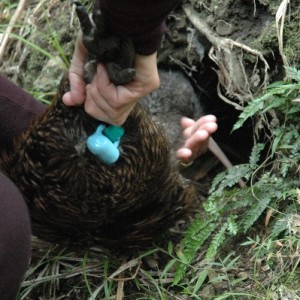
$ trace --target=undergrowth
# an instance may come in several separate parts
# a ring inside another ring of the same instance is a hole
[[[264,124],[263,129],[258,134],[261,142],[255,145],[248,164],[238,165],[217,175],[214,180],[210,190],[209,197],[204,204],[206,217],[196,217],[185,234],[177,253],[178,261],[173,285],[188,285],[187,274],[190,270],[190,266],[198,259],[206,262],[206,267],[200,272],[201,284],[206,280],[202,277],[208,277],[208,271],[212,264],[224,254],[229,245],[241,249],[231,242],[247,238],[247,242],[239,243],[245,247],[252,246],[252,251],[268,261],[282,255],[281,251],[276,254],[271,249],[279,245],[284,252],[289,263],[281,266],[280,277],[284,277],[283,282],[291,288],[296,286],[290,278],[298,277],[298,287],[299,285],[299,272],[297,268],[299,264],[300,229],[300,193],[299,189],[300,141],[300,127],[299,123],[300,111],[299,97],[300,93],[300,72],[292,68],[287,68],[288,78],[284,81],[276,82],[270,85],[264,94],[257,98],[253,99],[241,114],[233,129],[237,129],[250,117],[256,118],[256,123]],[[240,177],[247,182],[247,187],[241,189],[236,187]],[[266,236],[263,241],[258,234],[255,239],[250,236],[260,231]],[[200,252],[204,244],[208,245],[204,253]],[[235,296],[232,292],[227,296]],[[238,256],[235,262],[239,261]]]

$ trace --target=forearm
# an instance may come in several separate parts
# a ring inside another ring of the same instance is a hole
[[[132,37],[136,52],[142,55],[148,55],[154,53],[160,47],[162,36],[167,30],[165,20],[168,15],[180,2],[180,0],[154,0],[150,1],[140,0],[130,0],[126,1],[122,0],[96,0],[95,7],[95,11],[100,8],[101,11],[105,17],[112,31],[121,35]]]

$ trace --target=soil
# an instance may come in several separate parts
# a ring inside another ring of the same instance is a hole
[[[243,128],[232,133],[232,127],[241,111],[248,101],[263,91],[267,84],[284,77],[283,56],[278,46],[278,38],[275,21],[275,15],[282,0],[202,0],[185,0],[170,16],[167,21],[169,30],[164,39],[158,58],[160,68],[181,70],[189,77],[206,112],[215,114],[218,118],[219,130],[214,137],[219,144],[234,163],[246,162],[253,145],[255,121],[246,123]],[[59,81],[67,68],[61,59],[60,50],[64,52],[67,59],[72,57],[75,39],[79,26],[69,1],[52,0],[36,2],[30,0],[14,32],[27,41],[12,38],[7,45],[0,71],[25,89],[37,96],[43,95],[43,100],[50,100],[56,92]],[[295,0],[290,5],[284,28],[284,53],[288,61],[298,68],[300,61],[300,46],[298,36],[298,26],[292,25],[298,22],[300,0]],[[5,12],[0,17],[0,24],[8,21]],[[214,173],[216,169],[209,167],[208,174]],[[37,46],[50,54],[47,56],[39,50]],[[208,294],[212,295],[211,289],[216,287],[208,287]],[[246,272],[246,264],[240,272]],[[203,299],[209,299],[204,294]]]

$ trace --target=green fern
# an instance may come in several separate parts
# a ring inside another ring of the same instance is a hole
[[[228,228],[227,228],[230,234],[232,235],[236,235],[238,233],[239,229],[238,223],[237,222],[238,216],[234,215],[230,215],[232,216],[229,216],[228,221]]]
[[[209,193],[212,194],[212,193],[216,196],[222,196],[222,194],[226,188],[230,188],[234,186],[238,183],[241,178],[248,180],[250,177],[253,170],[253,167],[249,164],[240,164],[242,165],[233,166],[233,167],[222,172],[217,175],[214,180],[210,189]]]
[[[246,215],[245,218],[242,223],[243,231],[245,233],[247,232],[249,228],[253,225],[255,221],[257,221],[264,211],[268,206],[271,200],[271,197],[268,197],[267,195],[263,195],[266,196],[258,200],[253,197],[252,198],[253,202],[257,204],[255,205],[254,205],[248,210]],[[251,198],[252,197],[248,198],[251,199]]]
[[[209,192],[209,196],[203,205],[207,214],[206,218],[196,218],[187,230],[177,253],[178,263],[173,285],[178,285],[179,281],[182,288],[188,283],[181,279],[192,272],[188,269],[197,256],[197,252],[205,250],[205,262],[209,261],[212,263],[222,250],[229,237],[247,234],[251,228],[255,228],[255,224],[264,217],[265,212],[269,207],[275,211],[267,229],[273,238],[288,231],[289,221],[288,216],[298,213],[300,209],[297,200],[296,189],[298,185],[299,177],[300,153],[300,127],[299,123],[300,113],[300,104],[291,101],[300,98],[300,72],[292,69],[290,78],[298,82],[277,82],[269,86],[264,95],[252,101],[244,110],[234,128],[239,128],[249,118],[258,116],[261,114],[269,116],[263,120],[268,126],[269,137],[268,144],[269,149],[266,149],[267,143],[258,143],[253,147],[248,164],[239,165],[222,172],[215,177]],[[201,273],[203,275],[199,281],[201,287],[209,271],[204,267]],[[242,177],[249,185],[241,189],[236,185]],[[268,153],[268,157],[262,158],[262,153]]]
[[[212,219],[205,220],[199,217],[194,220],[185,233],[185,237],[181,242],[179,250],[177,251],[177,255],[179,259],[176,270],[175,276],[173,281],[173,285],[178,284],[180,280],[184,277],[188,266],[194,259],[196,255],[198,250],[201,248],[204,243],[210,236],[217,226],[216,220]]]
[[[254,223],[262,214],[272,201],[273,205],[282,198],[282,191],[283,181],[275,176],[270,175],[269,173],[265,173],[259,181],[253,187],[253,196],[249,198],[249,203],[253,202],[247,211],[247,213],[242,223],[243,231],[245,234],[248,230]]]
[[[284,218],[278,218],[274,224],[273,224],[271,233],[273,237],[278,237],[280,234],[288,229],[288,222],[286,217],[282,217]]]
[[[300,71],[293,67],[287,67],[285,68],[286,70],[286,74],[289,79],[294,80],[298,82],[300,82]]]
[[[259,143],[255,145],[254,146],[251,153],[249,160],[250,165],[254,171],[255,168],[256,169],[260,160],[262,150],[265,148],[265,144],[261,143]]]
[[[264,114],[272,109],[277,108],[283,109],[287,105],[289,106],[291,101],[297,97],[300,87],[300,83],[292,83],[280,81],[272,84],[267,88],[266,93],[259,97],[252,100],[240,115],[238,122],[234,125],[233,130],[236,130],[242,127],[242,126],[246,120],[256,115],[260,114]]]
[[[225,223],[220,229],[217,234],[213,237],[212,241],[206,253],[206,258],[209,262],[210,261],[215,257],[218,252],[219,249],[223,244],[225,240],[226,235],[226,231],[228,227],[228,223]]]

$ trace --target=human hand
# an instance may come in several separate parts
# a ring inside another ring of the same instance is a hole
[[[192,119],[185,117],[181,118],[181,124],[183,131],[184,140],[185,140],[184,144],[181,148],[177,150],[176,154],[177,158],[181,160],[183,163],[187,163],[191,162],[196,159],[199,155],[203,154],[207,149],[210,136],[216,131],[218,127],[216,122],[217,120],[214,115],[207,115],[200,118],[196,121]]]
[[[87,51],[82,42],[82,37],[80,33],[77,39],[76,46],[69,72],[70,87],[70,91],[63,96],[63,102],[67,105],[83,105],[87,113],[97,119],[115,125],[122,125],[138,100],[145,96],[159,87],[159,77],[157,67],[157,53],[148,56],[136,55],[135,63],[136,75],[132,81],[126,84],[116,86],[110,81],[105,68],[104,64],[98,64],[95,75],[91,83],[86,85],[83,78],[84,65],[86,61]]]

